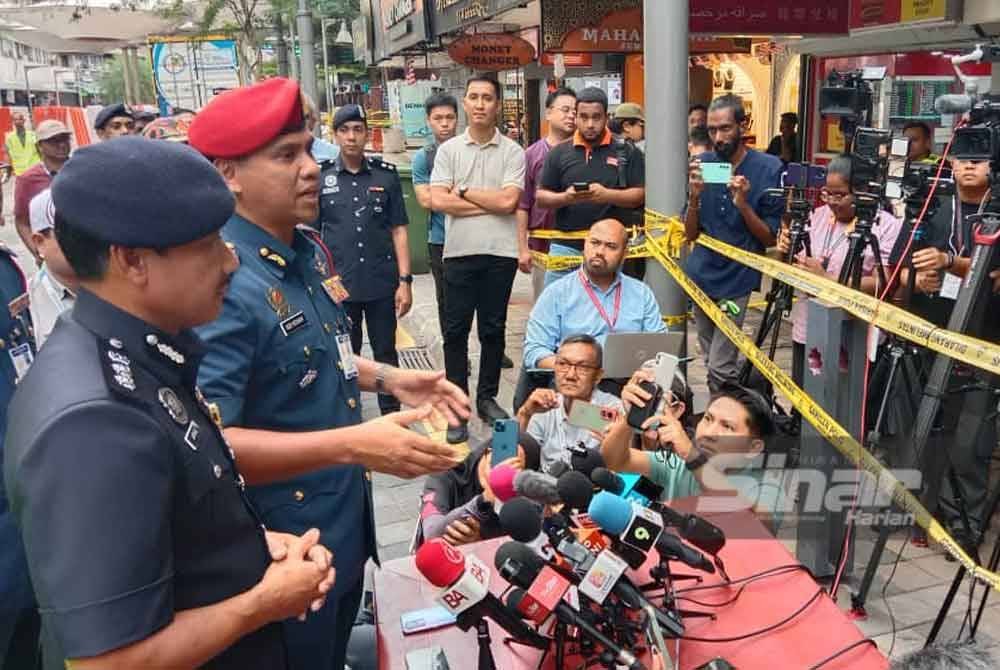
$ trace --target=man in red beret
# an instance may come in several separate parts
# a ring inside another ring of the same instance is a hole
[[[438,411],[455,425],[469,417],[468,397],[440,373],[405,371],[353,355],[350,323],[342,304],[348,297],[327,248],[297,225],[318,218],[319,168],[309,153],[313,139],[305,127],[299,87],[296,82],[279,78],[219,95],[197,115],[189,130],[189,143],[212,160],[236,197],[236,213],[222,231],[242,261],[230,282],[220,319],[198,330],[208,347],[199,371],[200,386],[219,417],[249,485],[248,492],[266,526],[276,530],[318,527],[323,544],[334,552],[337,578],[325,605],[302,621],[290,620],[283,626],[293,670],[342,669],[346,646],[362,594],[363,566],[369,557],[376,558],[369,470],[409,477],[450,469],[466,455],[406,428]],[[392,413],[361,425],[360,390],[390,393],[416,409]]]

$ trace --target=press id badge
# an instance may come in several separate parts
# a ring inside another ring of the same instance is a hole
[[[344,377],[348,380],[358,377],[358,370],[354,356],[350,335],[345,333],[336,336],[336,341],[339,355],[343,368]]]
[[[25,343],[20,345],[13,347],[8,350],[14,369],[16,377],[15,383],[19,382],[27,371],[33,361],[33,355],[29,344]]]
[[[951,273],[944,273],[941,286],[939,293],[940,296],[951,300],[957,300],[958,294],[962,283],[962,279],[956,275]]]

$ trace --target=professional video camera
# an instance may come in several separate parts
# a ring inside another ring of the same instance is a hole
[[[820,93],[819,106],[821,115],[839,117],[841,130],[845,137],[845,142],[850,143],[857,127],[871,125],[873,93],[871,82],[884,79],[886,67],[868,67],[863,69],[844,72],[834,70],[828,75],[826,85],[821,88]]]
[[[951,151],[953,157],[960,160],[988,160],[992,163],[991,168],[995,173],[1000,162],[1000,94],[985,94],[970,105],[968,112],[969,119],[966,125],[956,130]]]

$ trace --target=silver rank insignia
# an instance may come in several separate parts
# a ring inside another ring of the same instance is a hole
[[[194,451],[198,450],[197,442],[200,430],[198,424],[192,420],[188,425],[185,435],[184,442]]]
[[[307,387],[313,383],[318,376],[318,371],[315,369],[308,369],[298,383],[299,388],[303,389]]]
[[[175,392],[171,389],[167,387],[161,387],[157,392],[157,396],[159,401],[173,421],[182,426],[187,426],[189,422],[188,414],[183,404]]]
[[[146,341],[149,346],[157,350],[160,354],[178,365],[184,365],[186,359],[184,355],[168,344],[160,341],[157,335],[149,333],[146,337]]]
[[[314,256],[314,268],[324,279],[330,275],[327,261],[322,252],[317,251]]]
[[[116,351],[108,351],[107,355],[110,361],[110,365],[115,383],[129,391],[136,391],[136,386],[131,366],[131,362],[127,355]]]

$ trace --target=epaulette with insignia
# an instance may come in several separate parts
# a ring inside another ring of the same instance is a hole
[[[138,387],[135,374],[132,367],[132,361],[118,339],[99,339],[98,345],[101,361],[101,367],[109,390],[121,397],[133,401],[139,401]]]
[[[382,161],[379,161],[379,167],[394,172],[398,170],[395,164]]]

